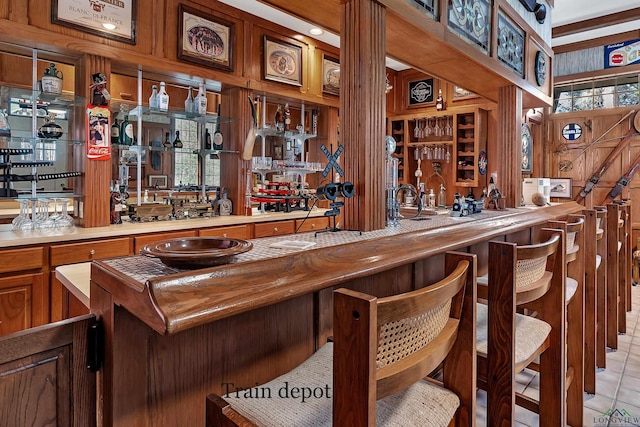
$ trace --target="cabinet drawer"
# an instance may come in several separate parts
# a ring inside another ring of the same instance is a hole
[[[256,223],[254,230],[254,238],[266,237],[283,235],[292,234],[295,232],[295,223],[292,219],[291,221],[284,221],[264,223]]]
[[[134,253],[138,254],[143,246],[155,242],[171,239],[187,237],[196,237],[198,231],[194,230],[188,231],[171,232],[163,233],[158,233],[150,235],[136,236],[134,239]]]
[[[118,238],[114,239],[59,245],[52,246],[50,250],[50,258],[51,268],[60,265],[70,264],[114,257],[129,255],[129,238]]]
[[[306,220],[298,219],[295,223],[295,228],[299,233],[301,232],[320,231],[324,229],[329,226],[329,217],[319,217],[317,218],[309,218]]]
[[[26,270],[40,268],[43,266],[43,257],[44,251],[43,247],[34,247],[32,248],[16,249],[4,250],[0,251],[0,256],[2,259],[2,263],[0,263],[0,273]]]
[[[251,237],[249,227],[246,225],[241,225],[239,226],[234,226],[222,227],[203,229],[199,230],[199,236],[210,236],[230,238],[245,239],[250,239]]]

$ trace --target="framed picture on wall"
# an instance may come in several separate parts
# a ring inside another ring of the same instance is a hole
[[[235,25],[231,22],[205,13],[193,8],[179,4],[179,15],[178,48],[177,55],[179,59],[226,71],[233,71],[233,64],[235,37]]]
[[[51,0],[51,23],[72,28],[99,36],[131,44],[136,44],[136,30],[137,0],[121,1]]]
[[[478,95],[473,92],[456,85],[453,86],[453,90],[452,101],[456,101],[478,97]]]
[[[407,98],[407,108],[416,108],[431,105],[435,105],[435,93],[436,91],[434,78],[428,78],[409,82],[408,81]]]
[[[280,40],[277,40],[265,35],[263,42],[263,50],[264,62],[263,69],[264,79],[298,86],[302,86],[302,47],[297,45]]]
[[[340,71],[339,60],[323,55],[323,65],[322,69],[323,75],[323,81],[322,92],[334,95],[339,95],[340,87]]]
[[[166,175],[148,175],[147,180],[148,178],[148,186],[151,187],[161,189],[166,189],[168,186],[168,176]]]
[[[561,198],[572,198],[572,178],[550,178],[550,197]]]

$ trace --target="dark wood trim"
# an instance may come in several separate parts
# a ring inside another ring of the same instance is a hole
[[[640,7],[631,9],[599,17],[576,22],[555,27],[552,30],[552,38],[570,35],[582,32],[606,27],[635,20],[640,18]]]
[[[583,41],[579,42],[556,46],[553,47],[553,50],[556,55],[558,54],[580,50],[594,47],[598,47],[640,38],[640,30],[634,30],[623,33]]]

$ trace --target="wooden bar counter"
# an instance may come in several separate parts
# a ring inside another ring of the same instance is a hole
[[[331,336],[332,292],[335,287],[346,287],[380,296],[395,294],[417,288],[443,277],[441,256],[448,250],[479,252],[480,270],[486,267],[486,252],[483,266],[483,248],[490,239],[529,240],[546,222],[581,210],[583,206],[570,202],[546,207],[487,211],[469,217],[455,218],[437,214],[421,221],[403,220],[400,226],[361,234],[350,231],[302,234],[253,240],[254,248],[228,265],[191,271],[167,267],[158,260],[140,255],[92,262],[91,271],[91,311],[102,319],[105,332],[105,363],[99,375],[99,416],[107,426],[171,426],[204,425],[206,395],[212,392],[223,394],[241,388],[250,388],[274,378],[302,362]],[[275,249],[271,244],[284,240],[306,241],[316,243],[307,250]]]

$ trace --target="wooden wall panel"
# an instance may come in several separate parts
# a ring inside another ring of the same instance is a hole
[[[499,88],[498,117],[498,145],[500,149],[497,156],[498,164],[496,168],[498,175],[497,185],[506,199],[506,207],[520,206],[522,190],[521,181],[521,137],[522,89],[515,86],[508,86]],[[489,168],[490,172],[495,169]]]

